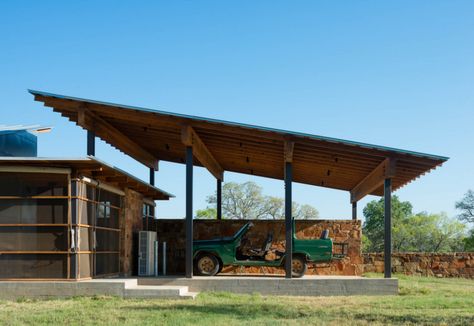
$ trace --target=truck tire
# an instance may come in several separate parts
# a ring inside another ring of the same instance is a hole
[[[199,255],[197,259],[195,261],[195,267],[198,275],[205,276],[213,276],[217,274],[220,268],[220,266],[219,261],[215,255],[205,253],[200,255]]]
[[[292,257],[292,277],[298,278],[303,277],[307,270],[307,264],[306,260],[303,256],[297,255]]]

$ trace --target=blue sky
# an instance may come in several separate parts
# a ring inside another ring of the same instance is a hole
[[[0,6],[0,124],[37,123],[54,126],[54,132],[40,136],[39,156],[84,156],[86,149],[85,132],[31,98],[25,89],[30,88],[68,95],[311,133],[442,155],[451,157],[447,164],[396,192],[402,199],[411,201],[416,211],[445,212],[455,216],[454,203],[470,188],[474,188],[474,1],[265,1],[68,1],[1,1]],[[347,192],[294,184],[294,200],[316,206],[324,218],[349,218],[351,209]],[[158,215],[169,217],[184,216],[184,166],[162,162],[156,177],[158,186],[177,195],[176,199],[159,204]],[[102,143],[98,143],[97,156],[144,179],[148,176],[148,169]],[[215,181],[206,170],[195,168],[195,208],[205,207],[205,197],[214,191]],[[284,196],[283,182],[228,173],[225,181],[255,181],[262,185],[266,194]],[[367,201],[376,197],[368,197],[359,204],[360,212]]]

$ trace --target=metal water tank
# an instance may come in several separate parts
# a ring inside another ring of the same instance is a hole
[[[51,129],[50,127],[30,126],[0,126],[0,156],[27,157],[37,157],[37,133],[49,132]]]

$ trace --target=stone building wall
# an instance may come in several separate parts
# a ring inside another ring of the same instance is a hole
[[[143,226],[142,218],[143,206],[143,196],[137,192],[127,188],[125,192],[123,214],[120,225],[120,271],[123,276],[127,276],[136,275],[137,271],[138,237],[138,232],[142,230]]]
[[[309,264],[307,275],[361,275],[363,271],[363,260],[361,254],[361,222],[350,220],[297,220],[296,225],[296,236],[302,239],[319,238],[323,229],[328,229],[330,237],[336,242],[348,242],[348,254],[346,258],[325,263]],[[167,241],[167,274],[184,274],[185,242],[184,219],[160,219],[155,221],[153,229],[157,230],[159,242]],[[273,230],[273,242],[272,249],[284,250],[285,229],[283,220],[256,220],[253,227],[248,233],[250,243],[257,248],[261,247],[266,238],[269,231]],[[194,239],[209,239],[222,236],[231,236],[249,220],[194,220]],[[285,270],[281,268],[259,267],[247,267],[243,268],[228,266],[223,269],[222,273],[243,274],[283,274]]]
[[[468,253],[396,253],[392,254],[392,272],[397,273],[402,273],[408,275],[444,277],[455,277],[474,278],[474,252]],[[363,254],[364,264],[364,272],[375,272],[382,273],[384,270],[384,257],[383,253],[370,253]]]

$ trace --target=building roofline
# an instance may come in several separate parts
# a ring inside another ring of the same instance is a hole
[[[61,99],[87,102],[99,105],[113,106],[127,110],[135,110],[169,116],[200,121],[209,123],[220,124],[237,127],[262,131],[271,132],[292,136],[302,137],[327,142],[360,147],[368,149],[373,149],[383,151],[393,152],[399,154],[408,155],[442,161],[447,161],[449,157],[396,148],[342,139],[306,133],[290,131],[288,130],[272,128],[248,124],[216,119],[176,113],[172,112],[141,107],[132,106],[114,103],[74,97],[34,90],[28,89],[28,92],[34,95],[46,96]]]
[[[136,182],[138,182],[148,187],[160,192],[166,196],[170,198],[175,198],[175,195],[167,192],[140,179],[125,171],[101,160],[94,156],[78,157],[6,157],[0,156],[0,162],[14,162],[18,161],[27,162],[56,162],[60,163],[77,162],[93,162],[114,170],[132,179]]]

